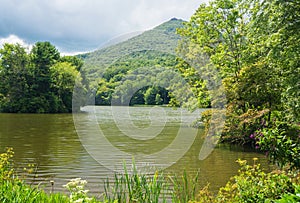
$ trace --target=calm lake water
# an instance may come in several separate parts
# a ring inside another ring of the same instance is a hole
[[[88,188],[93,193],[99,195],[103,190],[103,183],[106,177],[111,177],[114,173],[113,168],[117,169],[125,155],[138,158],[136,160],[138,167],[143,159],[145,166],[154,165],[161,162],[166,163],[164,173],[176,174],[180,175],[185,170],[193,176],[199,170],[199,184],[205,185],[209,182],[212,189],[216,190],[227,182],[231,176],[236,175],[239,166],[234,162],[239,158],[251,161],[253,157],[258,157],[264,168],[268,170],[269,166],[264,155],[244,149],[221,146],[216,146],[205,160],[199,160],[199,155],[203,142],[203,130],[197,130],[188,126],[194,121],[195,115],[179,109],[150,107],[113,107],[85,107],[86,113],[73,115],[69,114],[0,114],[0,146],[2,151],[7,147],[13,147],[15,153],[14,162],[20,171],[30,163],[35,163],[37,167],[36,175],[30,175],[30,181],[44,185],[46,192],[51,190],[49,181],[54,180],[54,191],[65,191],[61,186],[67,183],[70,179],[79,177],[88,181]],[[178,145],[172,145],[176,139]],[[97,129],[93,124],[97,123]]]

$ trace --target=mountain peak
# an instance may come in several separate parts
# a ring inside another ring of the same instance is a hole
[[[182,19],[178,19],[174,17],[175,18],[171,18],[170,21],[184,21]]]
[[[167,32],[175,33],[177,28],[183,27],[183,24],[184,20],[175,18],[174,18],[170,19],[170,20],[163,23],[154,28],[155,29],[161,30],[165,30]]]

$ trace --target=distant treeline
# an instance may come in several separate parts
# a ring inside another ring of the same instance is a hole
[[[139,88],[134,92],[132,94],[128,93],[128,89],[133,89],[144,82],[139,79],[133,77],[139,77],[138,75],[146,74],[146,70],[144,73],[138,73],[136,70],[141,68],[152,69],[154,70],[155,68],[162,67],[167,70],[175,67],[176,63],[176,57],[170,54],[164,53],[157,51],[141,51],[139,52],[131,53],[131,54],[117,61],[107,68],[106,68],[100,81],[98,84],[96,96],[95,101],[97,105],[111,105],[112,99],[114,104],[123,105],[156,105],[169,104],[171,97],[168,90],[162,87],[155,86],[155,78],[153,78],[150,85]],[[124,101],[123,96],[130,96],[129,101]],[[130,82],[130,86],[126,86],[129,78]],[[152,75],[148,74],[147,76],[148,78]]]
[[[3,48],[0,51],[0,112],[19,113],[55,113],[72,112],[72,95],[74,86],[76,81],[78,87],[84,91],[88,86],[84,76],[79,71],[83,64],[81,60],[76,57],[70,56],[65,56],[61,57],[59,52],[53,45],[48,42],[37,42],[29,52],[19,44],[4,44]]]

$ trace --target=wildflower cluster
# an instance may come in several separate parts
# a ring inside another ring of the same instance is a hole
[[[5,153],[1,153],[0,156],[0,180],[7,180],[12,178],[14,172],[12,158],[14,155],[13,149],[11,148],[7,148]]]
[[[70,202],[75,203],[87,203],[92,201],[92,198],[89,198],[87,194],[89,190],[85,190],[84,188],[87,183],[87,181],[85,180],[81,180],[81,178],[74,178],[76,179],[71,179],[64,187],[68,189],[70,193]]]

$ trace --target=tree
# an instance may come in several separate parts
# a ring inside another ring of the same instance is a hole
[[[285,1],[281,0],[264,0],[262,1],[257,1],[253,14],[253,20],[250,31],[250,36],[253,40],[254,46],[252,46],[253,50],[254,56],[258,57],[258,53],[261,61],[266,61],[268,65],[273,67],[274,72],[280,77],[280,83],[282,86],[282,100],[286,118],[294,122],[300,119],[299,101],[300,93],[300,86],[299,82],[300,74],[300,45],[299,47],[300,39],[300,2],[289,0]]]
[[[11,112],[21,112],[25,111],[25,107],[27,104],[26,97],[28,97],[29,89],[27,82],[29,74],[28,66],[29,64],[29,59],[26,52],[25,48],[21,47],[22,46],[18,44],[12,45],[14,44],[4,44],[3,48],[0,51],[0,79],[1,77],[0,84],[0,111]]]
[[[250,3],[246,0],[242,1],[232,0],[216,0],[210,2],[208,5],[202,4],[191,18],[191,20],[185,24],[184,28],[178,30],[179,34],[183,37],[182,43],[179,47],[179,54],[190,64],[199,67],[194,67],[202,72],[201,73],[207,80],[205,84],[207,88],[214,85],[216,86],[219,84],[210,84],[210,80],[217,81],[221,79],[225,90],[227,102],[227,108],[228,112],[227,117],[227,123],[225,128],[231,137],[234,142],[244,142],[244,134],[246,130],[246,125],[240,125],[241,121],[240,116],[246,113],[253,106],[246,99],[244,94],[239,94],[239,89],[242,82],[241,70],[248,66],[247,50],[249,45],[249,41],[246,37],[250,13],[249,9]],[[199,76],[198,79],[192,78],[192,83],[197,92],[204,94],[207,99],[208,98],[204,91],[202,79]],[[193,73],[193,69],[189,70],[185,68],[185,73],[189,78],[193,77],[197,77],[197,74]],[[209,57],[208,64],[199,64],[198,61],[205,57]],[[237,125],[232,125],[233,122]],[[245,79],[243,82],[247,82]],[[212,100],[211,102],[216,102]]]
[[[76,69],[76,67],[67,62],[59,62],[54,65],[50,67],[51,87],[51,93],[54,94],[55,102],[52,108],[51,112],[72,112],[72,101],[73,91],[76,79],[80,77],[79,73]]]
[[[0,84],[0,112],[48,113],[71,112],[72,110],[72,102],[73,96],[75,97],[74,102],[75,110],[79,110],[79,108],[84,102],[82,96],[88,86],[88,81],[83,78],[79,71],[82,65],[82,61],[72,56],[60,58],[60,54],[56,48],[48,42],[37,42],[28,55],[25,48],[18,44],[5,44],[3,48],[0,51],[0,75],[1,79]]]
[[[276,38],[277,35],[270,34],[274,29],[269,26],[278,27],[279,25],[274,26],[277,22],[281,22],[281,18],[277,15],[279,11],[270,8],[270,5],[277,5],[280,1],[274,4],[269,1],[253,1],[245,0],[241,1],[233,0],[216,0],[206,4],[201,5],[191,19],[179,32],[183,37],[182,45],[179,48],[179,54],[189,61],[199,61],[198,57],[202,55],[209,56],[211,64],[206,67],[199,70],[217,73],[225,88],[227,102],[227,118],[224,135],[227,131],[228,136],[232,141],[245,143],[252,142],[248,137],[258,126],[259,120],[270,120],[273,111],[279,111],[282,107],[282,93],[285,88],[280,84],[288,77],[282,77],[279,72],[286,72],[283,67],[287,67],[275,58],[273,53],[278,53],[279,47],[273,48],[278,42],[274,41],[271,46],[268,39]],[[190,78],[195,75],[192,68],[181,68],[190,81],[194,80],[194,85],[196,80]],[[196,86],[195,89],[202,93],[201,86]],[[287,44],[282,44],[281,48],[286,47]],[[281,61],[287,61],[283,57]],[[202,81],[199,77],[198,82]]]
[[[33,86],[33,90],[40,94],[36,96],[44,96],[47,98],[50,87],[51,80],[50,75],[50,67],[60,60],[60,54],[58,50],[49,42],[37,42],[33,47],[30,54],[32,63],[33,65],[33,76],[35,80],[36,78],[35,84]]]
[[[300,161],[299,157],[300,149],[300,139],[299,134],[300,128],[299,124],[300,120],[299,100],[300,96],[300,85],[299,81],[300,75],[300,20],[300,2],[288,0],[287,1],[279,0],[265,0],[261,1],[257,1],[256,5],[253,10],[253,19],[249,35],[253,40],[253,44],[252,48],[254,57],[259,61],[265,63],[268,68],[272,68],[273,73],[277,79],[277,84],[280,84],[280,88],[279,99],[280,103],[276,111],[268,116],[273,118],[267,125],[253,133],[257,145],[262,150],[266,151],[271,161],[283,167],[286,166],[296,168],[300,168]]]
[[[144,95],[145,104],[148,105],[155,105],[156,103],[156,101],[157,89],[153,87],[149,87],[146,91]]]
[[[286,165],[298,168],[300,166],[298,157],[300,149],[299,127],[299,106],[300,86],[299,82],[300,74],[299,62],[300,52],[300,5],[298,1],[268,0],[213,0],[208,5],[202,4],[187,24],[178,32],[184,37],[178,50],[182,57],[194,66],[199,60],[198,56],[209,56],[211,63],[204,68],[200,66],[200,70],[219,72],[218,77],[222,79],[227,99],[227,115],[225,127],[222,136],[223,140],[237,142],[241,144],[251,143],[262,150],[267,151],[271,160],[282,166]],[[183,68],[183,72],[191,81],[192,72],[188,66]]]
[[[205,81],[201,78],[194,67],[182,59],[178,58],[179,62],[174,68],[178,69],[181,74],[185,79],[189,85],[192,91],[197,98],[198,106],[200,108],[206,108],[211,106],[211,97],[207,88],[206,85]]]

